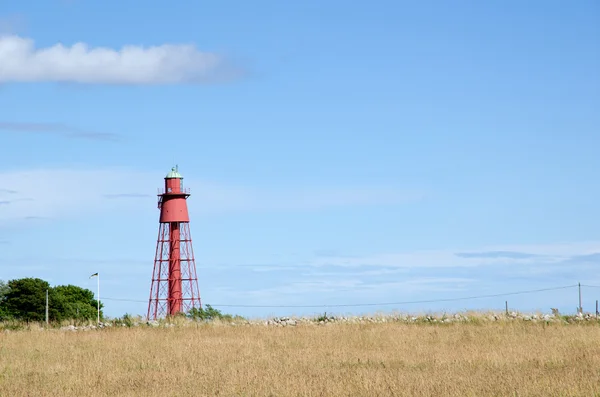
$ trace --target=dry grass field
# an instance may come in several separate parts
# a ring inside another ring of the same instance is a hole
[[[272,327],[201,324],[185,327],[162,327],[116,328],[78,332],[55,330],[35,330],[0,333],[0,396],[26,396],[600,396],[600,327],[598,323],[577,325],[508,322],[478,324],[329,324],[322,326]]]

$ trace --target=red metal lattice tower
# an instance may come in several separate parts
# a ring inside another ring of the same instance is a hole
[[[193,308],[201,309],[201,304],[190,230],[188,209],[186,200],[190,196],[189,189],[184,189],[182,183],[183,178],[175,166],[165,178],[165,187],[158,192],[158,208],[160,209],[159,228],[150,293],[147,316],[148,320],[154,320],[161,317],[187,311]]]

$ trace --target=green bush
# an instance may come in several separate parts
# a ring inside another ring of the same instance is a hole
[[[117,318],[113,320],[112,321],[113,325],[118,326],[125,326],[129,328],[133,326],[135,322],[139,323],[141,319],[135,319],[137,318],[127,313],[125,313],[121,318]]]
[[[187,317],[196,320],[212,320],[216,319],[225,320],[232,320],[233,316],[229,314],[223,314],[220,310],[216,309],[209,305],[206,305],[204,309],[202,308],[194,308],[190,309],[187,313]]]
[[[326,312],[322,315],[320,315],[315,318],[315,321],[318,322],[322,321],[335,320],[335,317],[333,316],[328,316]]]

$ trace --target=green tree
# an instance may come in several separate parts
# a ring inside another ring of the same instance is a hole
[[[43,321],[45,317],[46,291],[48,291],[49,313],[49,320],[56,321],[75,319],[82,320],[95,319],[97,315],[97,302],[92,291],[73,285],[65,285],[50,287],[49,283],[38,278],[24,278],[10,281],[4,286],[0,283],[0,318],[12,318],[31,321]],[[99,317],[103,317],[101,309]]]
[[[21,279],[11,280],[8,283],[8,291],[4,294],[3,303],[4,309],[7,314],[21,320],[42,321],[45,317],[45,298],[46,290],[50,289],[49,283],[38,278],[25,278]]]
[[[0,281],[0,301],[1,303],[4,297],[8,292],[9,291],[9,287],[7,283],[5,281],[1,280]]]
[[[4,304],[5,297],[9,290],[9,286],[8,285],[5,281],[1,280],[0,281],[0,321],[10,318],[10,316],[7,310],[6,311],[5,302]]]
[[[73,285],[62,285],[52,288],[50,309],[50,317],[54,320],[61,321],[67,319],[76,319],[80,320],[95,319],[97,316],[97,302],[92,291]],[[103,318],[102,308],[104,304],[100,303],[100,317]]]

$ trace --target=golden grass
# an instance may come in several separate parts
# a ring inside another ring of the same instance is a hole
[[[285,327],[197,325],[186,327],[156,328],[117,328],[86,332],[46,331],[36,330],[0,333],[0,396],[413,396],[600,396],[600,328],[597,324],[577,325],[517,323],[426,325],[392,323],[378,324],[331,324],[324,326]]]

